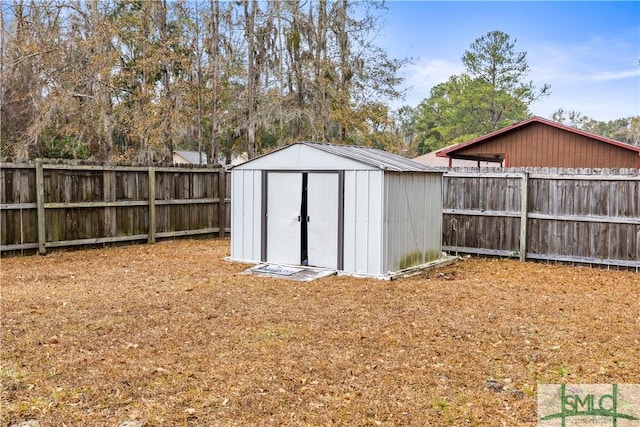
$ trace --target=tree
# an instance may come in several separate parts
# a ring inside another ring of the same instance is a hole
[[[424,153],[485,134],[524,119],[530,115],[529,107],[533,101],[549,94],[549,86],[545,84],[538,92],[532,82],[526,80],[529,68],[526,58],[526,52],[516,52],[515,47],[515,40],[511,40],[510,36],[500,31],[492,31],[471,43],[471,49],[465,52],[462,59],[466,72],[458,76],[451,76],[448,81],[432,88],[429,98],[425,99],[417,108],[416,126],[418,134],[418,152]]]
[[[384,103],[400,95],[398,71],[405,61],[391,58],[373,43],[379,24],[379,3],[336,0],[265,2],[257,0],[222,2],[215,0],[88,0],[81,2],[66,0],[5,0],[1,10],[0,141],[1,155],[28,160],[37,156],[90,157],[96,160],[125,159],[147,162],[169,160],[175,148],[206,150],[210,162],[217,161],[217,154],[245,151],[252,157],[271,147],[303,140],[398,146],[390,112]]]
[[[591,119],[579,112],[573,110],[568,112],[561,108],[553,112],[551,119],[556,122],[570,126],[575,128],[582,129]]]
[[[565,112],[561,107],[553,113],[552,120],[584,131],[599,135],[618,141],[640,146],[640,116],[635,116],[607,121],[599,121],[591,118],[576,111]]]
[[[512,40],[508,34],[500,31],[491,31],[473,42],[462,58],[467,74],[485,84],[489,90],[483,95],[487,104],[489,115],[489,126],[494,130],[502,126],[505,117],[521,114],[521,104],[528,106],[533,102],[550,93],[550,86],[546,84],[538,91],[532,81],[526,81],[530,69],[526,59],[527,52],[516,52],[515,47],[517,40]]]
[[[407,156],[412,157],[417,153],[414,149],[416,146],[416,139],[417,135],[416,130],[416,123],[417,115],[415,109],[409,106],[403,106],[394,113],[394,124],[395,140],[399,141],[402,147],[401,151],[407,154]]]
[[[50,96],[52,91],[46,91],[47,80],[51,76],[46,64],[56,50],[47,34],[52,36],[58,32],[58,25],[47,4],[37,4],[25,1],[15,1],[12,6],[6,6],[2,1],[3,23],[2,43],[3,47],[2,88],[2,155],[15,157],[18,161],[41,156],[41,139],[50,116],[42,113],[49,110],[43,101]],[[6,25],[5,20],[11,24]]]
[[[219,148],[219,106],[220,102],[219,89],[219,83],[220,77],[219,66],[221,57],[220,48],[220,30],[221,24],[219,2],[216,0],[210,0],[210,24],[211,34],[210,53],[212,93],[211,112],[211,143],[208,152],[208,163],[212,164],[217,161],[217,157]],[[201,133],[202,123],[200,119],[198,127]],[[196,21],[200,18],[196,16]],[[200,42],[197,38],[196,42]]]

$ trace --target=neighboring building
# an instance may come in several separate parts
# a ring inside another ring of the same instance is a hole
[[[207,164],[207,156],[205,152],[200,153],[196,151],[190,151],[178,150],[173,152],[173,164]],[[227,158],[223,155],[218,157],[218,164],[223,166],[228,165],[234,166],[246,162],[248,159],[246,152],[238,155],[234,154],[231,157],[231,162],[227,163]]]
[[[200,153],[196,151],[188,151],[178,150],[173,152],[173,164],[207,164],[207,156],[205,152]]]
[[[449,147],[439,152],[436,156],[457,159],[496,162],[506,167],[548,167],[571,168],[640,168],[640,147],[624,143],[586,132],[538,117],[533,117],[464,143]]]
[[[218,157],[218,161],[220,165],[222,165],[235,166],[243,163],[249,160],[248,156],[246,152],[239,154],[232,154],[230,163],[227,163],[227,158],[223,155]]]
[[[450,147],[446,147],[435,151],[424,154],[413,159],[415,161],[428,166],[444,168],[451,167],[499,167],[501,163],[494,163],[483,161],[452,159],[438,156],[438,153]]]
[[[287,146],[251,160],[231,169],[231,260],[314,266],[334,269],[344,273],[384,277],[400,270],[440,259],[442,231],[442,173],[402,157],[371,148],[305,142]]]

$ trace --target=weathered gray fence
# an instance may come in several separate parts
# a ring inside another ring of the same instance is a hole
[[[640,268],[640,177],[638,169],[616,170],[584,170],[538,168],[534,169],[451,170],[444,175],[443,238],[443,250],[450,252],[517,257],[521,259],[544,260]]]
[[[140,240],[152,242],[159,238],[164,238],[205,234],[223,236],[230,232],[230,181],[222,168],[139,167],[51,164],[36,162],[35,166],[4,163],[0,165],[0,250],[4,253],[37,249],[42,254],[49,248],[79,245],[91,245]]]
[[[454,253],[463,253],[616,266],[640,269],[640,174],[638,170],[555,170],[539,169],[457,169],[446,172],[444,177],[443,250]],[[0,251],[4,254],[36,249],[43,254],[49,248],[78,245],[92,245],[131,241],[154,241],[158,238],[199,235],[224,236],[230,234],[230,178],[224,169],[163,167],[81,166],[38,162],[34,165],[0,164]]]

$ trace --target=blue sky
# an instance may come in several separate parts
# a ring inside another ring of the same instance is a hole
[[[386,22],[375,41],[393,57],[411,56],[416,61],[402,70],[408,90],[406,100],[393,106],[407,105],[415,107],[428,96],[431,87],[448,79],[450,75],[463,73],[461,57],[473,41],[490,31],[501,30],[516,40],[516,51],[526,51],[531,71],[529,77],[539,88],[544,83],[551,84],[551,95],[531,105],[532,114],[548,118],[559,108],[569,111],[574,110],[594,119],[606,121],[624,117],[640,115],[640,1],[614,2],[555,2],[547,1],[525,2],[460,2],[404,1],[392,0],[387,2]]]

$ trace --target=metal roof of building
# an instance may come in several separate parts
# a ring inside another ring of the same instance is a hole
[[[424,172],[435,171],[434,168],[427,166],[404,157],[373,148],[351,145],[341,145],[320,143],[302,142],[302,144],[327,152],[332,154],[350,159],[364,164],[386,170],[397,172]]]
[[[352,145],[342,145],[325,143],[307,142],[299,142],[277,148],[267,153],[258,156],[240,165],[233,166],[229,169],[240,167],[245,168],[254,161],[297,145],[302,145],[357,162],[370,167],[396,172],[443,172],[438,168],[422,164],[396,154],[389,153],[382,150],[368,147]]]
[[[200,153],[196,151],[177,150],[173,152],[178,155],[188,162],[192,164],[207,164],[207,157],[206,153]]]

